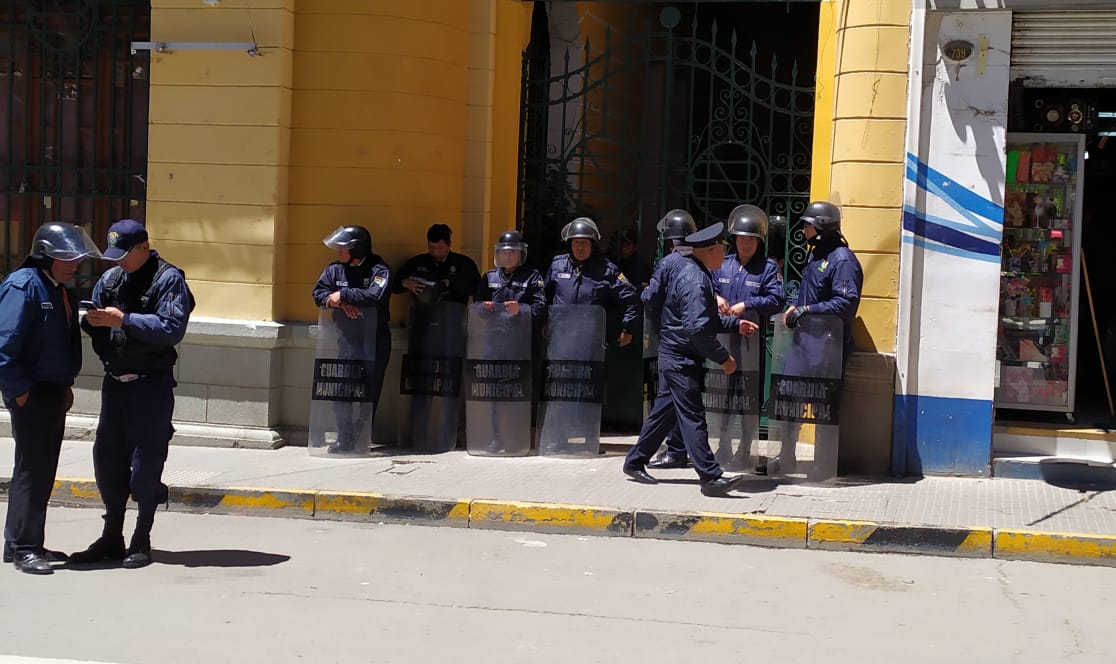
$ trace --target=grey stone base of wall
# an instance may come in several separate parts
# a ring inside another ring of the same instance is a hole
[[[170,444],[176,445],[258,449],[276,449],[285,445],[291,435],[280,430],[243,428],[193,423],[174,422],[175,434]],[[67,419],[64,439],[74,441],[94,441],[98,418],[84,415],[69,415]],[[11,437],[11,423],[8,411],[0,411],[0,437]],[[305,446],[305,432],[302,432],[302,439]]]

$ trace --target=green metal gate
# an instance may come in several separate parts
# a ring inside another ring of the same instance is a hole
[[[0,128],[0,242],[4,248],[0,270],[5,274],[15,268],[27,253],[34,231],[45,222],[62,221],[82,224],[100,245],[109,224],[125,216],[144,221],[147,145],[149,52],[131,52],[131,42],[150,40],[150,2],[146,0],[8,0],[0,3]],[[77,277],[79,288],[87,289],[100,266],[89,260]]]
[[[795,291],[806,249],[801,230],[795,224],[809,197],[814,98],[812,60],[805,76],[797,64],[759,53],[754,40],[743,38],[737,28],[723,30],[715,20],[703,20],[699,3],[684,12],[672,6],[618,28],[604,27],[602,44],[593,44],[588,37],[580,49],[567,49],[555,62],[546,35],[536,30],[523,59],[519,196],[518,217],[536,259],[546,259],[558,248],[560,227],[579,213],[595,217],[605,234],[635,222],[644,238],[654,237],[654,223],[670,208],[688,209],[701,224],[724,217],[738,204],[748,202],[793,220],[786,239],[788,285]],[[640,247],[650,249],[654,240],[644,239]]]

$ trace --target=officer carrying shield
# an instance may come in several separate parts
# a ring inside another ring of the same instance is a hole
[[[783,310],[785,305],[785,297],[777,263],[766,256],[766,238],[768,226],[768,218],[765,212],[756,206],[746,204],[738,206],[730,213],[728,224],[734,251],[726,257],[721,267],[713,273],[717,292],[718,311],[723,314],[730,314],[740,317],[746,316],[755,322],[762,322]]]
[[[328,448],[330,455],[364,450],[370,441],[357,441],[355,437],[371,430],[375,415],[375,406],[379,400],[391,346],[388,299],[391,280],[390,268],[380,256],[372,252],[372,239],[368,230],[360,225],[341,226],[323,240],[324,245],[338,252],[338,259],[326,267],[311,292],[317,307],[334,309],[332,319],[338,330],[338,359],[363,360],[373,358],[367,369],[372,372],[365,401],[358,402],[334,401],[337,430],[337,441]],[[368,327],[360,320],[366,316],[375,317],[375,338],[365,338]],[[359,409],[354,423],[351,410]]]
[[[587,217],[580,217],[570,222],[562,229],[561,238],[568,246],[570,252],[556,256],[552,261],[545,282],[548,305],[598,305],[606,307],[616,304],[624,308],[618,343],[622,348],[632,341],[636,320],[639,313],[639,297],[631,283],[615,264],[601,253],[598,246],[601,236],[596,223]]]
[[[405,290],[410,291],[419,303],[433,305],[444,301],[466,304],[476,291],[480,276],[475,262],[470,257],[451,251],[452,230],[445,224],[433,224],[427,231],[428,252],[409,258],[398,271],[393,286],[393,293],[401,293]]]
[[[46,511],[54,482],[64,431],[66,414],[73,402],[72,385],[83,363],[75,297],[65,286],[85,258],[102,255],[82,228],[71,224],[49,223],[37,229],[28,258],[0,284],[0,391],[10,414],[15,451],[4,531],[3,560],[24,573],[43,575],[52,574],[51,562],[65,561],[65,555],[44,549]]]
[[[666,292],[673,275],[678,269],[687,263],[692,249],[684,244],[684,239],[697,230],[695,221],[687,210],[675,209],[668,212],[658,223],[656,227],[663,243],[661,248],[665,255],[656,266],[648,285],[641,294],[644,309],[645,319],[656,335],[660,334],[662,309],[666,296]],[[655,469],[686,468],[689,462],[678,426],[667,436],[665,450],[650,461],[648,467]]]
[[[521,304],[527,305],[534,321],[542,321],[545,313],[546,299],[544,280],[536,270],[526,266],[527,246],[521,233],[515,230],[510,230],[501,234],[494,248],[494,259],[495,269],[489,270],[480,281],[474,300],[483,304],[486,310],[493,311],[496,303],[504,303],[508,312],[514,315],[518,313]]]
[[[858,309],[863,280],[861,265],[841,232],[841,210],[836,204],[817,200],[808,205],[801,218],[804,223],[804,233],[811,248],[807,264],[803,271],[800,289],[794,303],[782,316],[786,328],[795,329],[804,316],[832,315],[840,318],[843,327],[842,366],[848,361],[853,349],[852,325]],[[812,369],[824,364],[824,340],[804,337],[795,345],[793,354],[787,356],[783,374],[809,376],[815,373]],[[785,438],[780,455],[769,462],[766,469],[756,469],[772,474],[793,472],[796,465],[796,450],[798,427],[794,426]],[[817,440],[815,467],[835,469],[837,440]],[[816,461],[821,455],[831,457],[820,462]],[[834,433],[837,427],[826,427],[827,432]]]
[[[685,243],[692,248],[692,255],[674,274],[668,286],[662,314],[662,332],[659,351],[659,388],[654,407],[644,424],[638,440],[626,457],[623,468],[625,474],[640,483],[656,484],[657,480],[646,472],[646,464],[666,436],[676,425],[680,425],[683,441],[700,479],[702,494],[709,496],[722,496],[742,485],[745,476],[724,476],[709,446],[705,411],[701,394],[705,359],[718,363],[727,376],[736,372],[736,362],[730,353],[717,339],[717,333],[733,331],[752,336],[758,326],[747,320],[717,315],[711,271],[722,264],[724,223],[718,223],[686,237]]]

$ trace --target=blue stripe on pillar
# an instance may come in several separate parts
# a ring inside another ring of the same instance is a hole
[[[896,395],[893,426],[892,472],[904,475],[939,474],[978,476],[988,476],[990,472],[993,408],[992,401],[915,395]]]

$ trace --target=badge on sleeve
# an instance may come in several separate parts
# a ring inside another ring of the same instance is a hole
[[[385,277],[381,275],[378,275],[373,278],[373,283],[376,287],[381,288],[385,286],[387,282]]]

